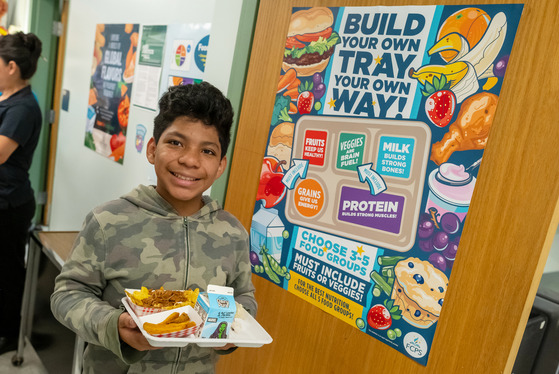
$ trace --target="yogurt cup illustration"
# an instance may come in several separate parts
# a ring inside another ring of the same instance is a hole
[[[452,212],[463,222],[467,213],[475,186],[476,178],[466,171],[464,165],[457,165],[450,163],[442,163],[439,168],[432,171],[428,179],[429,193],[425,211],[429,211],[431,207],[436,209],[439,217],[448,212]]]

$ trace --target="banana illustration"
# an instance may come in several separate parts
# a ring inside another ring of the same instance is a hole
[[[469,68],[467,62],[458,62],[445,65],[426,65],[415,71],[412,67],[409,71],[409,76],[418,80],[423,86],[426,82],[433,83],[433,78],[436,77],[440,79],[442,75],[445,75],[448,82],[450,82],[450,88],[454,87],[456,84],[466,76]]]
[[[458,55],[448,63],[460,61],[469,62],[474,68],[478,77],[486,77],[493,76],[492,72],[488,72],[502,47],[506,36],[507,26],[506,15],[502,12],[495,15],[489,24],[481,40],[471,49],[466,39],[459,34],[455,33],[448,34],[440,39],[428,52],[429,55],[439,52],[450,50],[458,51]]]
[[[432,55],[435,53],[451,50],[456,51],[457,55],[453,59],[448,62],[451,63],[458,61],[465,55],[470,51],[469,43],[461,34],[454,32],[444,36],[433,45],[428,51],[428,55]]]
[[[432,84],[435,75],[439,80],[444,73],[450,83],[450,89],[454,92],[458,104],[479,89],[479,79],[489,78],[483,89],[489,89],[497,83],[493,71],[493,64],[504,43],[507,29],[507,19],[504,13],[500,12],[493,17],[480,41],[471,49],[466,39],[458,33],[450,33],[438,40],[428,51],[428,55],[450,50],[456,51],[457,55],[446,65],[425,65],[416,71],[412,68],[409,72],[409,76],[416,79],[424,86],[426,81]]]
[[[482,76],[492,65],[499,53],[504,43],[505,37],[506,37],[507,25],[506,15],[502,12],[500,12],[493,17],[483,37],[467,54],[460,58],[461,61],[465,61],[472,64],[478,76]]]
[[[467,65],[466,72],[460,81],[456,82],[456,84],[451,89],[455,95],[457,103],[460,103],[470,96],[474,94],[478,91],[479,87],[479,79],[473,66],[468,62],[461,61]]]

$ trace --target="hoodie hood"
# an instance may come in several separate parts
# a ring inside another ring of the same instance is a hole
[[[161,216],[178,217],[178,213],[169,202],[168,202],[158,193],[153,185],[148,186],[140,185],[120,198],[126,200],[140,208]],[[204,205],[199,211],[190,216],[190,218],[197,219],[210,215],[211,213],[222,209],[219,203],[210,197],[205,195],[202,198]]]

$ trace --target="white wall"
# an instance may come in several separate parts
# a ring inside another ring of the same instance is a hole
[[[55,163],[52,201],[48,229],[55,231],[66,231],[79,230],[87,212],[100,203],[117,198],[139,184],[154,184],[153,174],[144,154],[139,154],[135,149],[135,137],[132,133],[127,136],[123,166],[83,146],[85,130],[95,27],[99,23],[137,23],[141,25],[173,24],[211,22],[210,40],[204,79],[227,93],[229,83],[242,4],[244,0],[161,0],[156,2],[152,0],[71,0],[70,4],[62,89],[70,91],[69,110],[60,110],[58,144]],[[131,106],[128,126],[133,126],[140,121],[148,128],[148,135],[152,130],[152,118],[157,114]]]

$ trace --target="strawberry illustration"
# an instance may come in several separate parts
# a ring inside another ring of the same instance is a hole
[[[384,305],[382,304],[378,304],[371,307],[367,315],[367,319],[369,326],[375,329],[381,330],[385,330],[389,328],[392,324],[392,319],[396,320],[401,318],[401,312],[398,306],[393,306],[393,299],[388,299],[384,301]]]
[[[424,89],[422,89],[422,94],[427,97],[425,104],[425,111],[432,123],[439,127],[444,127],[449,124],[455,112],[456,106],[456,98],[454,94],[450,89],[450,82],[448,82],[445,75],[441,75],[440,80],[436,75],[433,79],[432,84],[427,81],[426,80]]]
[[[300,114],[306,114],[310,113],[313,107],[314,103],[314,94],[311,92],[313,88],[313,83],[308,81],[300,85],[299,90],[300,93],[297,99],[297,108]]]

